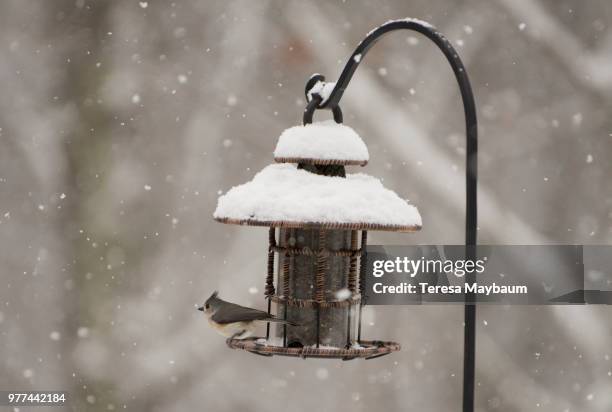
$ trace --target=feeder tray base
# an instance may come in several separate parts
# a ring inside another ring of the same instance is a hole
[[[401,347],[399,343],[387,341],[360,341],[359,347],[341,348],[337,348],[323,347],[317,348],[309,346],[305,347],[287,347],[277,346],[256,342],[264,338],[258,337],[254,337],[246,339],[228,339],[227,343],[230,348],[235,349],[241,349],[256,354],[264,356],[271,356],[275,355],[306,358],[320,358],[350,360],[357,358],[371,359],[383,356],[395,351],[399,351]]]

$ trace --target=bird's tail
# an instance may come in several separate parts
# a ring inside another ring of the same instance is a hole
[[[271,317],[263,320],[267,322],[272,322],[290,325],[291,326],[300,326],[300,324],[280,318],[276,317]]]

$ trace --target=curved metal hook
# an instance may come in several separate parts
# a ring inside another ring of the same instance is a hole
[[[389,21],[368,33],[366,37],[357,47],[346,64],[328,99],[323,102],[319,95],[315,94],[310,101],[304,115],[306,121],[306,113],[319,109],[336,109],[354,73],[368,51],[383,35],[392,31],[404,29],[416,31],[424,35],[435,43],[443,53],[451,66],[457,80],[460,90],[464,107],[465,115],[467,143],[466,178],[466,245],[476,245],[477,211],[476,192],[477,170],[477,122],[475,102],[468,76],[464,66],[458,54],[450,42],[433,26],[426,22],[416,19],[401,19]],[[315,74],[307,81],[306,94],[312,88],[317,81],[325,81],[323,75]],[[311,113],[308,118],[312,119]]]
[[[328,98],[324,102],[320,95],[314,94],[309,102],[310,110],[321,109],[334,109],[339,107],[339,103],[355,71],[371,47],[385,34],[396,30],[405,29],[419,32],[435,43],[445,56],[451,66],[459,86],[465,111],[467,156],[466,163],[466,207],[465,240],[467,246],[475,245],[477,238],[477,148],[478,144],[476,108],[473,94],[466,70],[456,51],[448,40],[434,27],[428,23],[415,19],[402,19],[389,21],[369,33],[353,52]],[[475,295],[466,293],[464,353],[463,412],[471,412],[474,408],[475,354]],[[318,81],[324,81],[324,77],[320,75],[313,75],[307,84],[307,94]],[[473,258],[475,254],[474,248],[467,247],[466,252],[466,258]],[[474,282],[475,279],[468,277],[467,282]]]

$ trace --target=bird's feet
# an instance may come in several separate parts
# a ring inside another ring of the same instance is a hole
[[[232,347],[231,342],[235,339],[241,339],[241,337],[246,331],[244,330],[242,330],[234,334],[226,340],[226,344],[230,347]]]

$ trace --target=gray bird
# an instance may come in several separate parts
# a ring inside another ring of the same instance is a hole
[[[264,311],[254,309],[242,306],[222,300],[218,297],[218,293],[216,290],[206,301],[204,306],[197,308],[207,316],[209,324],[220,334],[231,339],[244,339],[252,335],[256,326],[256,322],[277,322],[297,326],[293,323],[276,317]]]

